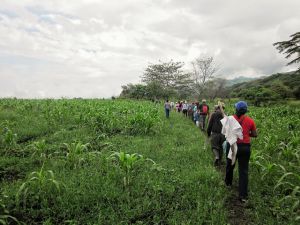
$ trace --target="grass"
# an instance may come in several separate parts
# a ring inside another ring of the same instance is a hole
[[[115,130],[113,121],[104,129],[99,126],[103,121],[98,119],[96,130],[92,126],[79,123],[76,116],[72,119],[65,115],[66,120],[62,120],[56,116],[64,113],[51,114],[47,111],[38,113],[36,103],[43,105],[43,102],[22,103],[18,108],[11,103],[8,109],[14,112],[13,117],[8,117],[7,113],[2,114],[4,120],[8,121],[10,129],[17,134],[16,145],[7,147],[5,154],[0,156],[0,172],[5,175],[1,181],[1,193],[6,198],[1,198],[5,212],[5,223],[13,223],[14,219],[26,224],[226,224],[227,220],[224,206],[225,192],[221,175],[213,168],[211,151],[200,131],[187,119],[176,113],[172,113],[169,120],[165,119],[161,108],[159,112],[159,119],[155,121],[146,115],[149,120],[144,120],[143,114],[139,113],[136,119],[132,114],[129,118],[131,122],[122,130],[122,124],[118,124]],[[124,152],[132,161],[128,165],[112,158],[114,152]],[[43,127],[48,122],[47,117],[52,123],[44,131]],[[60,103],[47,102],[58,109]],[[29,121],[34,128],[28,129]],[[26,141],[23,137],[32,137]],[[89,125],[88,118],[83,118]],[[146,129],[141,128],[146,125]]]
[[[300,221],[299,213],[300,181],[299,177],[300,141],[299,137],[300,125],[299,108],[296,104],[257,108],[250,106],[248,114],[256,121],[259,137],[252,141],[249,180],[249,202],[247,206],[236,205],[237,168],[235,172],[233,191],[224,190],[223,174],[214,169],[211,149],[204,135],[190,120],[186,119],[180,114],[172,112],[170,120],[165,118],[162,106],[140,101],[58,100],[26,100],[0,99],[0,224],[35,224],[296,224]],[[233,114],[232,102],[227,104],[226,112]]]

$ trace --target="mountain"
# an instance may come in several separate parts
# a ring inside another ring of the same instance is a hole
[[[234,85],[237,84],[250,81],[257,79],[258,78],[254,78],[248,77],[241,76],[228,80],[227,81],[226,86],[229,87]]]
[[[246,82],[235,84],[230,87],[230,92],[232,97],[244,98],[255,102],[258,104],[264,101],[273,101],[290,98],[300,99],[300,71],[293,71],[291,72],[274,74],[266,77],[261,78]]]

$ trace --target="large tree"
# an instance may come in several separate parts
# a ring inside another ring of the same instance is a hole
[[[216,63],[213,57],[209,56],[201,56],[192,61],[193,70],[192,73],[194,91],[197,93],[198,97],[200,97],[204,96],[205,86],[208,81],[214,78],[215,73],[219,70],[219,66]]]
[[[146,68],[144,73],[141,78],[143,79],[141,80],[147,84],[153,82],[158,82],[164,87],[169,88],[167,87],[172,87],[175,83],[175,78],[178,74],[182,73],[182,68],[185,64],[182,62],[175,62],[172,60],[168,62],[161,62],[160,60],[158,64],[151,64]]]
[[[290,36],[292,38],[289,40],[285,41],[277,42],[273,44],[278,49],[280,53],[283,53],[287,55],[285,56],[287,59],[291,57],[291,56],[295,54],[296,56],[296,58],[291,61],[287,63],[287,65],[291,65],[300,62],[300,32],[297,32]],[[300,72],[300,67],[298,69]]]
[[[175,62],[172,60],[168,62],[161,62],[160,60],[158,64],[151,64],[146,68],[144,73],[141,78],[143,82],[147,84],[152,94],[159,98],[163,97],[164,98],[172,96],[175,97],[179,97],[186,96],[186,91],[189,86],[191,82],[190,75],[189,73],[185,73],[182,68],[185,64],[182,62]]]

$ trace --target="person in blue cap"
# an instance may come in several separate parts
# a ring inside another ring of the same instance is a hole
[[[236,113],[233,116],[239,123],[242,127],[243,139],[237,139],[237,153],[236,157],[239,165],[239,197],[241,202],[246,202],[248,195],[248,172],[250,156],[251,153],[250,148],[251,137],[257,137],[256,125],[253,119],[245,115],[248,110],[248,104],[244,101],[240,101],[235,104]],[[231,160],[227,158],[226,173],[225,182],[227,186],[231,186],[233,178],[233,172],[235,165],[231,165]]]

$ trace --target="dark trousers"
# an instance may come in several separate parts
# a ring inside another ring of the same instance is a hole
[[[170,109],[165,109],[166,117],[167,118],[169,118]]]
[[[206,115],[202,114],[200,114],[200,121],[199,119],[200,123],[200,127],[203,131],[205,128]]]
[[[251,153],[249,144],[238,144],[238,148],[237,155],[236,157],[239,165],[238,167],[239,173],[239,196],[242,198],[246,198],[248,195],[248,172],[250,156]],[[231,160],[227,158],[226,170],[226,174],[225,181],[226,185],[232,185],[233,175],[233,173],[235,165],[231,165]]]

